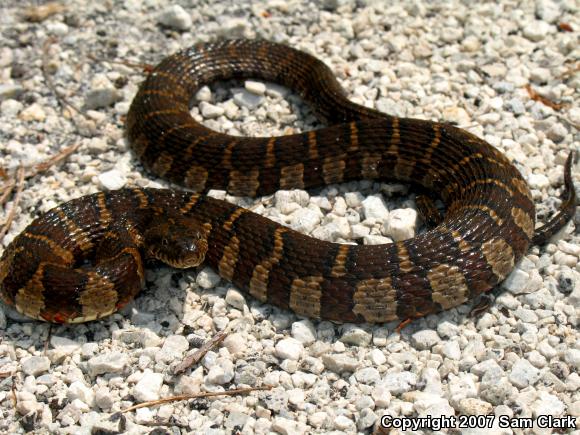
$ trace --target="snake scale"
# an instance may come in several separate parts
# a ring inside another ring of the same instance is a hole
[[[62,204],[33,221],[6,249],[0,263],[1,298],[30,317],[58,323],[79,322],[101,318],[119,309],[133,298],[144,284],[143,259],[156,258],[176,267],[192,267],[204,261],[223,277],[259,300],[309,317],[344,322],[374,322],[405,321],[454,307],[492,289],[508,275],[532,243],[543,243],[569,220],[575,209],[575,194],[571,178],[572,152],[565,165],[565,188],[559,212],[541,229],[535,230],[535,210],[528,185],[513,164],[500,152],[481,139],[451,124],[390,116],[349,101],[329,68],[316,57],[280,44],[254,40],[230,40],[198,45],[167,57],[148,75],[133,101],[127,116],[127,135],[135,153],[150,172],[192,190],[137,188],[95,193]],[[232,204],[202,194],[209,189],[224,189],[235,195],[258,196],[272,193],[279,189],[306,188],[359,179],[396,180],[417,185],[441,198],[446,208],[445,218],[434,218],[436,224],[411,239],[380,245],[337,244],[314,239]],[[235,137],[214,131],[194,121],[190,114],[190,99],[201,86],[222,79],[252,77],[279,83],[298,92],[329,127],[304,133],[277,137]]]

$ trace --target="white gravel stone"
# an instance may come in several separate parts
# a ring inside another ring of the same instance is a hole
[[[129,361],[127,355],[117,351],[100,354],[88,360],[88,364],[87,364],[89,375],[94,377],[106,373],[121,373]]]
[[[50,366],[50,361],[47,357],[41,356],[33,356],[23,360],[21,364],[21,368],[23,373],[27,375],[37,376],[49,370]]]
[[[384,201],[380,195],[371,195],[364,199],[361,204],[363,213],[366,218],[372,218],[377,219],[381,221],[387,219],[388,215],[388,210],[385,205]]]
[[[530,40],[535,42],[543,40],[550,31],[550,25],[546,22],[538,20],[527,23],[523,30],[523,35]]]
[[[527,180],[531,188],[540,190],[545,188],[549,186],[549,181],[548,177],[543,174],[537,174],[533,173],[528,176],[528,180]]]
[[[342,328],[342,333],[340,341],[344,343],[349,344],[356,346],[368,346],[372,339],[372,335],[365,329],[358,325],[349,324],[345,324]]]
[[[225,302],[235,308],[239,310],[243,310],[246,303],[244,295],[236,289],[231,288],[226,292]]]
[[[171,335],[166,338],[160,351],[155,354],[155,361],[169,363],[180,357],[189,347],[189,343],[187,339],[182,335]]]
[[[554,2],[550,0],[540,0],[535,3],[535,14],[544,21],[548,23],[555,23],[560,17],[562,13],[561,9],[559,4]]]
[[[377,349],[372,349],[370,353],[370,358],[374,365],[379,366],[383,365],[386,361],[387,360],[384,354],[381,350]]]
[[[393,395],[398,395],[411,390],[415,385],[417,381],[417,377],[414,373],[405,371],[406,372],[393,373],[388,373],[379,384]]]
[[[191,17],[181,6],[177,5],[171,5],[163,10],[159,15],[157,19],[159,23],[163,25],[174,29],[183,31],[190,30],[192,26],[192,21]]]
[[[195,99],[199,102],[201,107],[201,102],[210,102],[212,99],[212,93],[209,87],[207,86],[203,86],[196,92],[195,97]]]
[[[201,270],[198,274],[196,278],[196,284],[204,289],[208,289],[213,288],[219,283],[221,279],[219,275],[209,267],[205,267],[205,268]]]
[[[517,267],[506,279],[500,286],[514,294],[529,293],[533,293],[542,287],[543,283],[540,275],[534,270],[527,272]]]
[[[318,212],[309,208],[303,208],[298,210],[292,214],[293,218],[292,221],[291,228],[301,233],[308,234],[313,231],[316,226],[320,223],[320,212]]]
[[[286,418],[281,417],[277,417],[273,419],[272,430],[273,430],[282,435],[291,435],[295,434],[300,435],[307,433],[307,427],[303,423],[291,420]]]
[[[312,344],[316,339],[316,331],[311,321],[309,320],[303,320],[292,323],[292,330],[291,328],[292,337],[304,345]]]
[[[157,400],[160,398],[160,393],[163,382],[163,375],[159,373],[155,373],[147,369],[144,372],[140,379],[135,385],[132,390],[132,394],[137,401],[138,402],[143,402]]]
[[[107,190],[116,190],[121,188],[125,186],[127,182],[126,176],[120,171],[116,169],[112,169],[114,170],[107,171],[99,175],[98,178],[101,187]]]
[[[458,335],[460,331],[459,332],[459,327],[457,325],[446,320],[444,320],[437,325],[437,332],[440,337],[444,339],[446,338],[450,338]]]
[[[228,359],[224,358],[218,358],[215,365],[212,365],[207,375],[206,380],[207,383],[212,384],[222,385],[228,383],[233,379],[234,375],[234,366],[232,361]]]
[[[413,209],[396,209],[389,213],[386,229],[386,233],[395,241],[402,241],[414,237],[417,220],[417,211]]]
[[[104,410],[108,410],[112,408],[114,401],[110,391],[104,387],[97,387],[95,394],[95,404],[100,408]]]
[[[94,406],[95,402],[95,394],[91,388],[87,386],[84,382],[80,381],[76,381],[71,383],[67,391],[67,398],[72,401],[73,400],[78,399],[85,403],[86,405],[90,407]]]
[[[455,341],[447,341],[443,344],[442,349],[442,354],[446,357],[450,359],[458,361],[461,357],[461,350],[458,341],[454,340]]]
[[[86,95],[84,104],[85,108],[89,110],[106,108],[110,106],[119,101],[122,97],[118,90],[111,86],[105,87],[98,87],[94,88]]]
[[[41,122],[46,119],[46,114],[43,108],[37,103],[34,103],[29,106],[25,108],[20,112],[19,116],[21,120],[26,121],[36,121]]]
[[[566,408],[565,404],[556,396],[545,391],[538,391],[536,400],[529,406],[533,414],[533,416],[537,418],[540,414],[541,415],[561,416],[564,412]]]
[[[200,102],[200,112],[204,118],[209,119],[217,118],[225,113],[225,109],[219,106],[214,105],[204,101]]]
[[[534,385],[540,377],[540,371],[530,364],[527,360],[523,359],[519,359],[512,367],[509,376],[509,381],[515,386],[521,389],[530,386]]]
[[[460,401],[458,407],[461,414],[466,415],[488,415],[493,411],[493,407],[490,403],[480,400],[476,398],[465,398]]]
[[[379,371],[373,367],[366,367],[355,372],[354,375],[358,382],[365,384],[375,384],[381,379]]]
[[[348,372],[352,372],[356,370],[359,365],[359,361],[356,359],[347,355],[341,354],[326,354],[322,356],[322,359],[325,367],[329,370],[336,373]]]
[[[245,89],[242,89],[234,94],[234,101],[238,106],[249,109],[249,110],[253,110],[263,103],[264,97],[260,95],[257,95]]]
[[[0,101],[7,99],[17,98],[24,90],[22,86],[17,84],[0,84]]]
[[[22,103],[16,100],[12,99],[8,99],[0,102],[0,112],[3,116],[10,117],[14,117],[18,115],[18,114],[24,107]]]
[[[36,399],[36,397],[31,393],[26,391],[16,392],[16,399],[17,397],[16,405],[16,409],[19,414],[24,415],[37,411],[41,406]]]
[[[334,426],[337,430],[344,431],[350,430],[354,429],[354,422],[350,419],[343,415],[339,415],[334,421]]]
[[[266,85],[262,82],[255,81],[251,80],[247,80],[244,84],[245,89],[250,92],[257,95],[264,95],[266,90]]]
[[[299,341],[293,338],[287,338],[281,340],[276,344],[275,348],[276,356],[283,359],[298,360],[301,356],[304,350],[303,344]]]
[[[429,349],[434,345],[440,342],[440,338],[436,331],[427,329],[416,332],[412,335],[411,339],[414,346],[419,350]]]
[[[382,236],[378,235],[372,235],[372,234],[363,237],[363,243],[366,245],[375,245],[391,243],[393,242],[393,240],[387,237]]]
[[[564,357],[564,361],[569,365],[573,367],[577,370],[580,370],[580,349],[569,349],[565,352]]]

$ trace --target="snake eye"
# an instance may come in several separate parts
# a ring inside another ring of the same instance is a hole
[[[167,238],[162,238],[161,242],[162,246],[168,246],[169,244],[169,242]]]

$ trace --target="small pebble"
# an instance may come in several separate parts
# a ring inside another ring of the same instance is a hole
[[[165,9],[159,14],[158,18],[158,22],[163,25],[177,30],[183,31],[190,30],[192,26],[192,21],[191,17],[181,6],[177,5],[171,5]]]
[[[293,338],[286,338],[278,342],[275,347],[276,354],[278,357],[283,359],[298,360],[302,354],[304,349],[303,344],[299,341]]]
[[[146,370],[132,390],[132,394],[138,402],[143,402],[157,400],[160,398],[160,392],[163,382],[163,375],[159,373],[156,373]]]
[[[50,366],[50,361],[47,357],[39,356],[32,356],[22,361],[21,366],[23,373],[27,375],[37,376],[49,370]]]

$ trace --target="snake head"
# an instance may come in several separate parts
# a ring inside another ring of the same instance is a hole
[[[159,260],[168,265],[177,268],[189,268],[198,266],[204,261],[208,246],[207,240],[208,228],[196,219],[184,217],[174,217],[154,222],[144,234],[145,243],[148,257]]]

